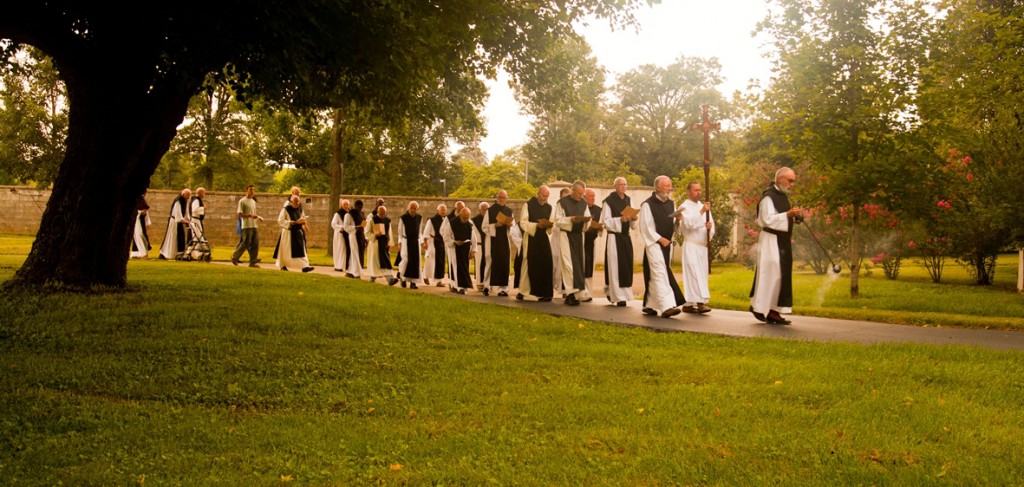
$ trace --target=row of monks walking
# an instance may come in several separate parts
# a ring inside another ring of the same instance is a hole
[[[452,292],[463,294],[474,289],[487,296],[505,297],[515,290],[516,299],[549,302],[556,298],[573,307],[600,297],[620,307],[634,299],[633,238],[640,238],[644,244],[644,314],[671,317],[681,312],[708,313],[708,237],[715,233],[709,204],[700,202],[702,189],[698,183],[688,184],[688,199],[677,208],[671,199],[671,179],[662,176],[655,181],[656,191],[636,209],[632,205],[624,177],[614,180],[615,191],[598,205],[595,192],[578,180],[552,203],[548,186],[541,186],[517,216],[507,204],[507,192],[500,191],[493,202],[480,202],[475,215],[459,201],[451,213],[443,203],[429,219],[421,214],[418,202],[411,202],[397,221],[397,236],[390,235],[392,225],[386,209],[380,202],[367,221],[361,221],[361,208],[353,208],[346,199],[333,217],[335,270],[355,279],[368,272],[371,281],[382,277],[387,283],[415,289],[422,285],[447,286]],[[676,234],[683,234],[683,288],[677,281],[670,265]],[[595,242],[605,237],[605,270],[594,283]],[[398,254],[393,267],[388,252],[391,242],[397,242]],[[369,235],[365,263],[360,260],[363,253],[362,235]]]
[[[166,260],[180,259],[191,241],[198,237],[202,238],[203,222],[205,218],[205,188],[199,187],[194,193],[188,188],[183,189],[179,195],[173,200],[163,242],[160,248],[159,259]],[[136,205],[136,217],[133,222],[133,232],[129,254],[129,258],[148,259],[151,248],[148,230],[152,223],[149,213],[149,206],[145,198],[145,192],[138,199]]]
[[[642,241],[643,314],[669,318],[682,312],[705,313],[710,311],[708,243],[716,231],[710,203],[701,200],[702,188],[696,181],[686,186],[687,199],[677,206],[671,198],[672,180],[660,175],[654,182],[655,191],[636,208],[626,192],[627,182],[623,177],[614,180],[614,191],[597,206],[595,192],[577,180],[551,204],[549,187],[542,185],[516,216],[507,203],[507,192],[499,191],[492,203],[480,202],[475,216],[460,200],[451,212],[441,203],[432,217],[421,216],[419,204],[413,200],[398,218],[394,235],[387,207],[379,198],[369,215],[364,214],[363,202],[343,200],[332,218],[334,269],[351,278],[367,278],[414,289],[421,285],[447,286],[454,294],[475,290],[486,296],[507,297],[514,289],[516,299],[549,302],[557,297],[573,307],[602,296],[620,308],[634,299],[633,238]],[[759,201],[757,218],[762,230],[758,245],[759,258],[751,295],[751,311],[758,320],[775,324],[789,324],[780,314],[792,312],[790,236],[793,224],[802,220],[804,210],[790,207],[787,194],[796,177],[792,169],[782,167]],[[306,252],[307,221],[296,187],[276,218],[280,231],[274,254],[275,265],[282,270],[312,271]],[[200,231],[205,210],[202,187],[194,198],[187,188],[174,200],[160,257],[169,259],[181,252],[189,230]],[[258,268],[258,215],[251,184],[237,206],[239,242],[230,261],[236,266],[247,251],[250,266]],[[141,198],[131,256],[148,256],[148,206]],[[599,288],[594,282],[595,242],[605,237],[604,271]],[[682,288],[671,266],[677,235],[681,235]],[[397,257],[392,261],[392,242],[397,243]]]

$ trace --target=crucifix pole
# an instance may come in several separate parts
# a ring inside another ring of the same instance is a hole
[[[721,129],[721,124],[717,122],[712,124],[709,117],[709,104],[701,104],[702,118],[701,122],[691,124],[689,128],[699,130],[703,133],[703,167],[705,179],[704,190],[706,202],[710,201],[711,190],[709,181],[711,161],[710,154],[710,135],[711,131],[717,131]],[[711,229],[707,227],[708,261],[708,268],[709,274],[711,269]],[[710,211],[706,213],[706,222],[710,222]]]

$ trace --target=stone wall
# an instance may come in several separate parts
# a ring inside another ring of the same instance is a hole
[[[0,233],[35,235],[51,191],[26,187],[0,186],[0,205],[8,210],[7,218],[0,219]],[[244,193],[236,192],[207,191],[205,224],[206,236],[211,245],[234,247],[239,239],[235,232],[237,204]],[[303,206],[310,219],[310,233],[308,241],[310,248],[326,248],[331,219],[338,206],[329,204],[327,195],[313,194],[303,196]],[[148,192],[146,199],[149,204],[152,223],[149,233],[154,250],[159,248],[165,234],[172,201],[177,197],[179,191],[153,189]],[[256,193],[258,213],[265,219],[260,224],[261,246],[274,245],[279,230],[276,221],[286,200],[286,194]],[[383,196],[393,222],[402,213],[410,201],[417,200],[424,217],[432,217],[438,204],[444,203],[451,209],[454,205],[456,198],[397,196]],[[638,207],[652,192],[652,187],[635,187],[628,190],[634,207]],[[372,209],[377,196],[359,195],[343,195],[350,200],[363,199],[367,213]],[[598,204],[615,189],[609,186],[591,186],[596,191]],[[552,202],[556,200],[560,189],[570,184],[563,182],[550,183]],[[493,198],[483,199],[468,199],[464,201],[476,215],[477,205],[482,201],[493,202]],[[604,237],[597,240],[596,258],[598,263],[603,263]],[[634,238],[634,255],[638,264],[642,258],[642,246],[639,238]],[[517,217],[524,200],[510,200],[508,204],[513,208]],[[674,259],[678,262],[679,252],[674,252]]]

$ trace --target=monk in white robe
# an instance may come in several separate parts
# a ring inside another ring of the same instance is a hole
[[[501,297],[508,296],[510,277],[511,250],[508,233],[513,224],[514,216],[512,210],[507,206],[508,196],[506,190],[500,190],[496,195],[494,203],[489,207],[487,217],[483,220],[482,227],[485,235],[486,271],[488,280],[482,291],[485,296],[492,294]]]
[[[404,289],[407,285],[412,289],[417,289],[417,282],[421,281],[420,246],[420,234],[423,217],[418,214],[419,204],[415,200],[408,204],[406,213],[398,219],[398,234],[399,250],[398,277]]]
[[[481,202],[478,206],[479,214],[470,219],[474,225],[473,230],[476,236],[477,247],[474,253],[474,277],[476,281],[477,290],[482,291],[484,285],[487,281],[488,277],[485,273],[485,261],[484,242],[483,223],[490,205],[486,202]]]
[[[198,187],[190,202],[190,210],[193,223],[197,224],[200,232],[205,232],[205,228],[204,224],[206,208],[205,207],[205,200],[206,192],[203,187]]]
[[[299,197],[293,195],[290,199],[290,204],[282,209],[279,215],[278,224],[281,229],[280,245],[276,264],[279,269],[287,271],[289,266],[295,269],[299,269],[305,273],[315,269],[309,265],[308,257],[306,253],[305,230],[307,219],[302,210]]]
[[[151,220],[148,212],[149,206],[145,199],[145,192],[139,198],[137,202],[137,214],[134,227],[132,244],[130,254],[130,258],[148,259],[148,253],[151,248],[148,233],[148,229],[151,224]]]
[[[638,215],[624,216],[623,212],[627,207],[631,208],[631,198],[626,194],[627,184],[625,178],[619,177],[613,182],[615,191],[605,198],[602,205],[601,220],[607,232],[605,252],[605,291],[608,300],[618,306],[624,306],[636,297],[633,291],[633,252],[632,235],[636,232]]]
[[[705,313],[711,311],[707,304],[711,298],[708,283],[709,270],[708,263],[708,235],[709,229],[713,239],[715,228],[714,221],[710,212],[710,203],[701,203],[702,187],[698,182],[690,182],[687,186],[687,198],[678,208],[682,217],[679,221],[677,231],[684,236],[682,259],[683,289],[686,303],[683,307],[683,312],[692,313]]]
[[[471,220],[471,212],[468,208],[462,207],[458,211],[457,218],[448,221],[442,229],[446,246],[451,248],[453,257],[451,262],[452,276],[450,280],[450,291],[464,295],[467,289],[471,288],[473,284],[469,268],[469,264],[476,247],[475,235],[473,231],[473,224]]]
[[[788,193],[795,180],[795,173],[792,169],[784,167],[776,171],[775,180],[763,193],[757,209],[757,222],[761,229],[757,245],[758,255],[754,283],[752,287],[750,310],[757,319],[772,324],[791,324],[789,320],[782,317],[782,313],[792,313],[793,298],[792,291],[792,225],[803,217],[803,209],[790,207]]]
[[[455,250],[455,246],[451,245],[446,242],[444,245],[447,264],[447,272],[448,286],[452,291],[456,291],[455,280],[456,282]],[[456,201],[453,211],[449,212],[445,220],[442,224],[442,234],[447,231],[452,229],[444,230],[444,226],[451,226],[459,218],[465,205],[463,201]]]
[[[596,242],[604,233],[604,229],[601,217],[602,207],[595,205],[596,193],[592,188],[587,188],[584,194],[584,198],[587,203],[591,219],[584,233],[584,266],[585,288],[584,296],[580,302],[589,302],[593,300],[593,295],[595,291],[593,278],[595,263],[595,254]],[[605,286],[601,285],[601,292],[604,292]]]
[[[422,276],[426,285],[433,281],[437,287],[444,287],[447,266],[446,262],[447,252],[443,237],[442,230],[448,215],[447,206],[442,203],[437,206],[435,215],[424,221],[421,233],[422,245],[425,252]]]
[[[520,284],[520,276],[523,258],[522,252],[523,240],[524,236],[521,228],[517,221],[513,221],[508,233],[509,237],[510,246],[514,248],[514,254],[512,270],[513,274],[511,288],[518,288]]]
[[[548,302],[552,300],[554,292],[552,273],[552,254],[549,233],[553,225],[553,207],[547,202],[551,192],[547,186],[540,186],[536,196],[530,199],[523,207],[518,225],[523,231],[522,247],[520,251],[521,263],[516,275],[518,283],[518,293],[515,299],[524,300],[526,295],[535,296],[539,301]]]
[[[375,282],[377,278],[383,278],[389,286],[397,283],[398,279],[394,277],[394,270],[390,255],[391,233],[390,229],[391,223],[386,207],[382,205],[376,208],[369,221],[372,226],[371,230],[372,238],[368,245],[367,258],[367,269],[371,282]]]
[[[562,277],[558,267],[561,260],[560,246],[559,243],[561,230],[558,225],[554,225],[549,233],[552,258],[554,269],[552,273],[553,289],[556,294],[561,294],[563,299],[565,296],[562,281]],[[570,188],[562,188],[558,197],[554,202],[556,207],[558,201],[570,194]]]
[[[577,180],[573,184],[569,195],[559,200],[554,206],[554,212],[553,221],[560,231],[558,240],[560,260],[553,263],[555,273],[561,276],[562,292],[566,295],[564,303],[570,306],[579,305],[586,297],[585,268],[584,233],[591,219],[588,205],[584,198],[586,187],[583,182]]]
[[[357,215],[360,210],[352,208],[343,216],[342,223],[342,234],[347,240],[347,246],[348,252],[347,261],[344,268],[346,277],[353,278],[360,278],[363,270],[362,261],[362,249],[364,246],[360,241],[360,233],[365,229],[366,221],[361,214]]]
[[[334,270],[340,272],[345,272],[346,268],[348,264],[350,251],[349,246],[348,235],[344,229],[344,223],[345,217],[352,207],[348,199],[342,199],[339,210],[332,216],[331,226],[334,232],[332,243],[332,251]]]
[[[644,245],[644,259],[643,263],[645,284],[645,292],[642,311],[648,316],[660,315],[667,318],[681,313],[678,307],[684,303],[684,298],[671,269],[671,253],[676,219],[674,202],[670,198],[672,190],[671,179],[663,175],[655,178],[655,193],[641,204],[638,225]]]
[[[191,197],[191,189],[185,188],[177,198],[173,201],[164,238],[159,256],[159,259],[174,260],[178,254],[184,251],[189,241],[190,235],[190,230],[189,223],[191,219],[189,201]]]

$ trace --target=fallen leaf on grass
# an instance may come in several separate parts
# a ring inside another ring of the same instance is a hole
[[[637,414],[643,414],[645,410],[644,408],[639,408],[636,410]]]
[[[389,468],[391,472],[392,471],[399,471],[404,467],[400,464],[391,464]]]
[[[293,479],[291,475],[281,475],[279,479],[282,483],[292,481]]]

